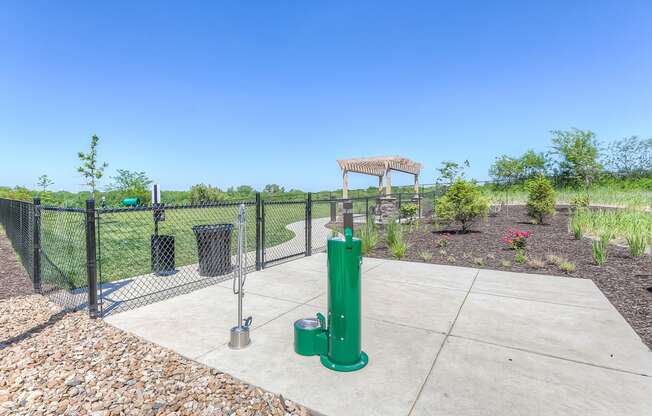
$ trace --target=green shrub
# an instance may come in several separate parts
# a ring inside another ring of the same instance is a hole
[[[540,176],[527,182],[526,187],[528,194],[527,202],[526,204],[528,215],[535,220],[539,224],[543,223],[546,216],[555,214],[555,191],[550,180],[542,176]]]
[[[418,208],[417,204],[411,203],[407,203],[401,205],[399,210],[401,218],[405,218],[411,220],[412,220],[417,217]]]
[[[436,203],[436,213],[438,217],[458,222],[461,226],[462,231],[467,231],[474,221],[481,217],[486,217],[489,210],[489,203],[487,199],[483,197],[477,183],[458,179],[450,186],[446,192]]]
[[[572,208],[576,210],[581,209],[585,209],[589,207],[590,203],[590,198],[588,194],[580,194],[573,196],[571,200],[571,204]]]
[[[431,261],[433,256],[432,253],[431,253],[427,251],[422,251],[421,253],[420,251],[419,257],[425,262],[429,262]]]
[[[578,218],[576,213],[576,215],[571,219],[569,226],[573,235],[575,240],[581,240],[583,236],[583,231],[581,223]]]
[[[647,243],[645,236],[641,232],[631,231],[626,237],[626,239],[629,249],[630,254],[634,257],[639,257],[644,254]]]
[[[389,246],[390,251],[395,258],[400,259],[404,257],[406,253],[408,246],[403,237],[402,230],[397,226],[397,231],[394,235],[392,242]]]
[[[373,222],[367,222],[363,227],[356,231],[358,237],[361,241],[361,250],[363,255],[367,255],[371,250],[375,248],[379,240],[379,234]]]
[[[546,262],[547,260],[548,264],[555,265],[559,266],[564,260],[562,257],[555,255],[549,255],[546,258]]]
[[[560,270],[564,272],[565,273],[571,273],[575,271],[576,269],[576,265],[571,262],[567,260],[563,260],[559,265]]]
[[[522,264],[526,262],[527,258],[525,252],[522,250],[516,250],[515,253],[515,262],[518,264]]]
[[[594,240],[592,244],[592,252],[594,261],[598,265],[602,265],[606,262],[607,258],[607,251],[609,242],[612,237],[608,234],[603,234],[598,240]]]
[[[401,232],[399,224],[393,219],[389,219],[387,224],[385,224],[385,238],[387,246],[390,247],[393,245],[397,238],[397,235]]]
[[[540,269],[544,267],[545,267],[545,262],[542,260],[538,258],[531,258],[527,263],[528,266],[533,269]]]

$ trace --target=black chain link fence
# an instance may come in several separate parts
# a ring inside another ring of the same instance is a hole
[[[248,270],[259,270],[273,264],[325,250],[327,238],[337,233],[337,223],[341,221],[342,199],[312,200],[312,195],[308,193],[305,199],[290,201],[262,200],[258,194],[255,201],[233,202],[224,201],[197,205],[159,205],[122,208],[96,208],[91,200],[86,209],[54,207],[0,199],[0,220],[21,261],[32,278],[37,290],[68,309],[88,307],[90,314],[102,316],[155,302],[233,278],[238,235],[236,224],[240,207],[244,205],[246,225],[246,257]],[[363,223],[379,216],[378,207],[381,196],[352,197],[355,223]],[[426,193],[418,197],[413,194],[390,195],[398,213],[405,204],[416,204],[421,215],[428,215],[436,197],[434,193]]]
[[[34,205],[27,202],[4,199],[0,199],[0,222],[19,259],[29,276],[33,279],[33,256],[34,250],[33,246],[34,222]]]
[[[104,315],[144,305],[215,284],[233,277],[237,240],[236,224],[240,203],[224,202],[210,204],[123,208],[97,210],[98,269],[100,297],[100,313]],[[245,209],[246,231],[247,269],[254,270],[256,266],[256,202],[244,202]]]

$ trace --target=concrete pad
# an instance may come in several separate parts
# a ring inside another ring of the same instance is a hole
[[[236,305],[237,299],[230,288],[211,286],[191,293],[110,316],[105,321],[119,328],[146,339],[172,349],[188,358],[194,358],[228,342],[230,328],[235,325],[237,318]],[[253,316],[253,328],[259,326],[297,307],[297,303],[249,294],[244,299],[244,314]]]
[[[382,280],[366,279],[362,285],[362,315],[367,318],[395,324],[425,329],[442,333],[448,332],[466,295],[466,291],[436,287],[422,286]],[[323,312],[327,310],[327,293],[307,303],[311,305],[318,306]]]
[[[547,303],[475,293],[470,293],[455,324],[452,335],[481,340],[506,346],[520,348],[566,359],[579,361],[644,374],[652,374],[652,354],[622,317],[610,309],[597,309]]]
[[[512,297],[523,299],[597,308],[613,308],[607,299],[592,281],[587,279],[577,279],[545,275],[540,275],[489,270],[480,270],[473,287],[472,293],[481,293]]]
[[[363,349],[369,354],[369,364],[362,370],[351,373],[334,372],[325,368],[320,364],[319,357],[303,357],[294,353],[292,339],[294,320],[313,315],[319,310],[305,305],[252,332],[252,345],[244,350],[234,351],[224,346],[201,357],[199,361],[227,372],[238,378],[283,395],[323,414],[332,415],[407,415],[426,376],[443,339],[443,335],[419,329],[397,326],[372,320],[363,320]]]
[[[472,282],[478,271],[477,269],[443,265],[436,265],[432,264],[390,260],[386,260],[376,266],[364,275],[365,279],[384,280],[393,282],[415,284],[426,286],[465,290],[468,290]]]
[[[283,270],[273,267],[261,272],[252,273],[248,275],[245,284],[245,295],[252,294],[271,297],[279,299],[303,304],[326,292],[327,288],[327,280],[322,272],[319,272],[309,269],[300,272]],[[233,282],[230,280],[218,284],[223,287],[232,288]]]
[[[560,416],[575,415],[608,416],[618,415],[641,416],[652,414],[652,378],[645,377],[572,362],[468,340],[450,337],[446,342],[431,375],[422,392],[411,416],[449,415],[480,416],[510,416],[533,415]]]

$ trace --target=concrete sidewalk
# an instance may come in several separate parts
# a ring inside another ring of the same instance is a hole
[[[239,378],[298,402],[324,415],[652,415],[652,353],[592,282],[586,280],[364,258],[363,266],[363,348],[370,356],[369,366],[356,373],[335,373],[321,366],[318,357],[301,357],[292,352],[293,321],[326,311],[326,255],[320,254],[272,267],[249,275],[246,286],[245,315],[253,315],[252,346],[236,352],[227,347],[229,328],[235,324],[236,299],[228,282],[109,317],[107,322]]]

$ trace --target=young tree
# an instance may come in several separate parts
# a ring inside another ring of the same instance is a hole
[[[486,217],[489,210],[489,202],[482,195],[478,186],[475,182],[457,179],[448,189],[444,195],[436,201],[435,211],[438,217],[459,222],[463,232],[467,231],[474,221],[481,217]]]
[[[602,170],[602,165],[598,162],[599,145],[594,133],[590,131],[573,128],[567,131],[559,130],[554,130],[550,132],[554,135],[552,139],[554,152],[558,155],[560,159],[558,163],[559,169],[561,175],[574,180],[582,184],[587,191],[592,182]]]
[[[91,139],[90,148],[89,153],[78,152],[78,157],[82,163],[82,166],[78,167],[78,172],[81,173],[85,181],[86,186],[90,187],[93,198],[96,199],[97,183],[103,176],[105,168],[109,166],[107,163],[99,163],[97,160],[97,148],[99,140],[98,136],[94,134]]]
[[[436,169],[439,173],[438,182],[443,183],[451,183],[458,179],[464,178],[464,170],[470,166],[470,162],[467,160],[465,160],[462,165],[452,161],[441,161],[441,167]]]
[[[194,185],[190,188],[190,198],[192,204],[198,204],[218,201],[223,199],[223,192],[218,188],[207,185],[202,183]]]
[[[551,181],[542,175],[539,176],[526,182],[526,188],[528,192],[528,196],[526,205],[528,214],[533,219],[539,224],[543,223],[547,215],[553,215],[555,212],[555,191]]]
[[[40,189],[41,187],[42,192],[46,192],[48,187],[54,184],[54,182],[49,178],[47,174],[42,174],[44,175],[39,176],[37,180],[37,185]]]
[[[522,174],[523,178],[533,178],[539,175],[546,175],[549,162],[546,154],[542,152],[541,153],[537,153],[533,150],[530,149],[523,154],[520,159],[520,163],[522,167]]]
[[[497,182],[501,184],[509,184],[517,182],[523,177],[523,165],[520,159],[501,154],[491,166],[489,170],[490,176]]]
[[[613,172],[627,176],[642,175],[652,171],[652,138],[646,140],[632,135],[631,137],[625,138],[612,142],[608,147],[608,151],[605,160],[605,165]]]
[[[269,184],[264,187],[263,192],[269,194],[275,194],[284,193],[285,191],[284,187],[282,187],[276,184]]]
[[[115,190],[125,192],[143,193],[148,191],[149,186],[152,182],[144,172],[139,172],[122,169],[117,169],[117,175],[112,178],[113,182],[109,187],[110,190]]]

